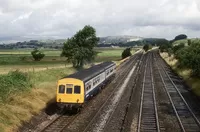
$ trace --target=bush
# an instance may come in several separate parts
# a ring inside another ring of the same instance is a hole
[[[14,93],[24,91],[31,88],[32,85],[29,78],[27,74],[19,71],[17,70],[15,71],[10,72],[6,75],[0,75],[0,101],[5,101],[8,97],[10,95]]]
[[[172,48],[172,44],[168,43],[169,44],[163,44],[159,46],[160,51],[163,52],[168,52],[169,49]]]
[[[178,50],[176,56],[179,61],[179,66],[181,67],[190,68],[192,70],[192,74],[195,76],[196,76],[200,77],[200,43],[198,42],[193,42],[190,46],[182,48],[183,49]]]
[[[39,61],[46,55],[37,49],[34,49],[31,53],[31,54],[35,61]]]
[[[184,43],[180,43],[182,44],[176,45],[172,48],[174,54],[176,55],[177,51],[185,47]]]
[[[132,55],[131,52],[131,48],[126,48],[122,53],[121,57],[122,55],[122,59],[123,59]]]

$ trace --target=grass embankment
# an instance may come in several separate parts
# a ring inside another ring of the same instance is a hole
[[[32,116],[38,114],[46,105],[48,101],[55,97],[56,84],[57,80],[72,73],[77,70],[73,68],[68,63],[67,67],[63,68],[52,69],[46,68],[46,65],[44,66],[45,70],[38,72],[36,63],[30,66],[30,67],[35,69],[28,72],[20,72],[18,71],[9,73],[4,75],[0,75],[0,132],[3,131],[9,132],[10,131],[14,131],[25,121],[30,120]],[[96,49],[99,53],[95,61],[96,62],[107,61],[111,60],[118,61],[121,59],[121,54],[124,49]],[[24,71],[24,66],[27,64],[22,64],[25,62],[17,62],[19,69]],[[12,65],[7,65],[9,64],[0,66],[6,69],[14,67]],[[14,53],[17,51],[11,51]],[[16,54],[17,57],[20,54]],[[54,54],[55,57],[58,54]],[[43,64],[40,64],[42,68]],[[10,59],[11,63],[13,63]],[[14,68],[11,70],[15,70]],[[33,63],[35,62],[30,62]],[[36,62],[39,63],[41,62]]]
[[[22,121],[26,121],[30,119],[33,115],[38,113],[45,107],[47,102],[51,99],[55,97],[55,95],[56,81],[60,78],[76,71],[74,68],[62,68],[58,69],[53,69],[47,70],[40,72],[34,72],[36,73],[30,72],[26,73],[20,72],[14,72],[10,73],[7,75],[1,75],[0,78],[1,83],[0,88],[0,95],[2,99],[0,102],[0,131],[12,131],[16,129],[17,127],[21,125]]]
[[[174,71],[186,81],[187,85],[191,87],[192,91],[198,96],[200,96],[200,78],[193,77],[191,76],[192,74],[190,69],[182,69],[178,68],[177,64],[178,62],[179,61],[175,59],[173,55],[170,58],[168,54],[169,53],[160,53],[161,57],[171,66]]]

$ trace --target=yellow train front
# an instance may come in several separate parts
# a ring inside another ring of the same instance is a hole
[[[93,96],[97,94],[101,89],[111,78],[115,73],[116,68],[116,64],[112,62],[105,62],[100,64],[90,67],[92,68],[85,69],[63,78],[58,81],[56,101],[59,107],[63,108],[64,107],[72,109],[73,108],[80,108],[80,106],[81,106]]]

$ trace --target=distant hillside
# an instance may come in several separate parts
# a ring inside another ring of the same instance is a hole
[[[99,43],[97,44],[114,44],[125,43],[135,41],[141,40],[144,38],[135,36],[129,36],[125,35],[123,36],[114,36],[100,37]],[[46,39],[48,40],[40,40],[40,42],[46,43],[50,43],[59,44],[63,43],[68,39],[54,39],[56,40],[50,39]]]
[[[168,40],[161,38],[145,38],[134,36],[108,36],[106,37],[100,37],[100,40],[97,47],[109,47],[113,46],[122,47],[142,46],[145,44],[158,45],[163,44],[167,44],[168,42]],[[35,40],[25,41],[9,44],[0,44],[0,49],[11,49],[28,48],[45,48],[60,49],[63,47],[63,43],[66,42],[67,39],[46,39],[42,40]]]
[[[142,37],[132,36],[128,36],[124,35],[126,36],[114,36],[100,37],[99,45],[100,44],[116,44],[119,43],[117,44],[121,43],[125,43],[133,41],[138,41],[144,39]]]
[[[62,44],[68,39],[54,39],[56,40],[51,39],[47,39],[45,40],[39,40],[39,42],[46,43],[51,43],[58,44]]]

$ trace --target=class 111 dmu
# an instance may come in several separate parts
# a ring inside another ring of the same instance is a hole
[[[113,76],[115,75],[116,69],[116,64],[113,62],[104,62],[97,65],[95,65],[87,69],[84,69],[80,71],[65,77],[59,80],[58,79],[56,94],[56,101],[59,107],[62,108],[80,108],[87,101],[92,97],[97,94],[98,94],[100,90],[104,87],[106,83],[110,81]]]

